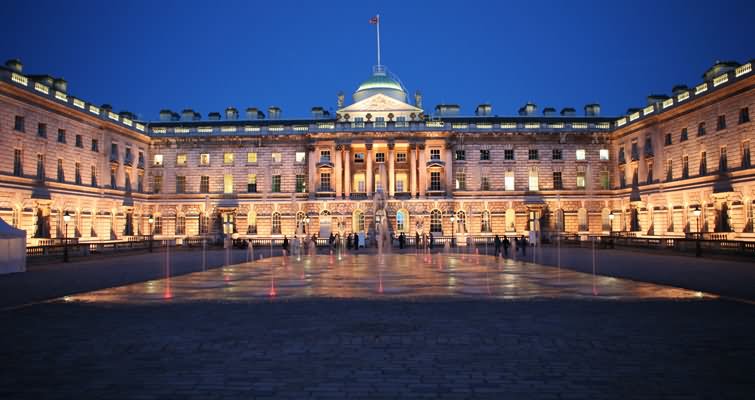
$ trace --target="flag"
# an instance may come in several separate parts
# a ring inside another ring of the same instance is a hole
[[[369,23],[374,25],[379,23],[379,17],[377,16],[373,16],[369,21]]]

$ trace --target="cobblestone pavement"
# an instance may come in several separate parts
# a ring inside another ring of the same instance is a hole
[[[255,302],[202,302],[147,305],[63,302],[41,304],[0,312],[0,399],[61,399],[84,398],[131,399],[372,398],[595,399],[751,399],[754,392],[755,310],[751,305],[718,300],[626,301],[562,300],[376,300],[311,298]]]

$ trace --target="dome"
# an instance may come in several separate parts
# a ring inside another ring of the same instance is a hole
[[[397,78],[390,75],[382,68],[375,68],[373,74],[361,84],[353,95],[354,103],[380,93],[395,99],[406,103],[407,99],[406,90]]]

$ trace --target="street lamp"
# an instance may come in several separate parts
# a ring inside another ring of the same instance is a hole
[[[70,222],[71,218],[71,217],[68,211],[67,210],[64,214],[63,219],[65,225],[64,238],[64,262],[68,262],[69,260],[68,246],[67,235],[68,223]]]
[[[695,217],[696,217],[697,221],[697,232],[699,235],[701,234],[700,229],[700,219],[701,211],[699,207],[700,206],[696,206],[694,210],[692,212]]]
[[[154,232],[153,231],[154,217],[150,214],[148,218],[149,230],[149,252],[153,252],[153,236]]]
[[[456,218],[455,217],[455,213],[456,212],[452,211],[452,215],[450,217],[450,221],[452,225],[451,245],[451,247],[454,247],[455,243],[455,228],[454,223]]]
[[[609,236],[613,235],[612,234],[613,221],[615,217],[615,215],[612,210],[608,215],[609,221]]]
[[[307,230],[310,222],[310,218],[309,216],[305,216],[303,220],[303,221],[305,225],[303,228],[304,228],[304,232],[305,236],[307,234]]]
[[[696,257],[700,257],[701,255],[701,248],[700,239],[702,238],[702,234],[700,230],[700,219],[701,211],[699,207],[700,206],[696,206],[694,210],[692,212],[695,217],[696,217],[697,221],[697,225],[696,246]]]

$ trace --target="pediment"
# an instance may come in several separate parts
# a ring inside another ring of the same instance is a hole
[[[390,97],[381,93],[379,93],[338,110],[338,113],[348,113],[371,112],[377,111],[382,112],[408,112],[421,113],[422,109],[416,107]]]

